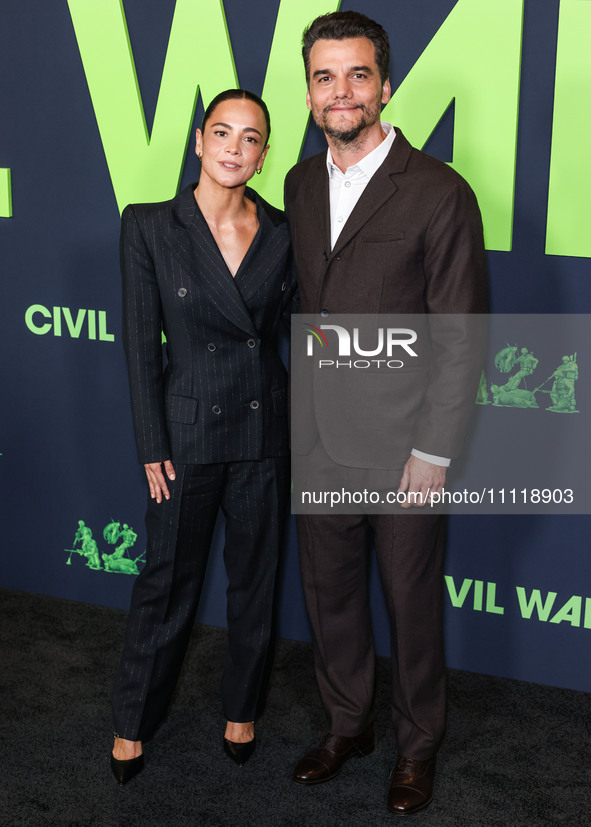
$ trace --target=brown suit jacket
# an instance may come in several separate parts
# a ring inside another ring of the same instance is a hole
[[[331,252],[330,245],[329,185],[325,152],[297,164],[288,174],[285,185],[285,205],[291,231],[299,283],[301,314],[321,314],[318,320],[329,324],[334,314],[479,314],[487,311],[486,262],[480,213],[474,194],[465,180],[447,165],[411,147],[398,128],[388,156],[369,182]],[[429,351],[412,377],[407,372],[359,371],[354,378],[344,372],[314,378],[315,428],[293,428],[292,447],[296,453],[308,453],[318,431],[329,455],[338,464],[370,468],[401,468],[413,447],[435,455],[451,457],[458,455],[480,374],[479,348],[483,345],[469,336],[464,317],[453,315],[433,326]],[[352,411],[344,428],[334,427],[346,408]],[[304,396],[294,389],[294,400]]]

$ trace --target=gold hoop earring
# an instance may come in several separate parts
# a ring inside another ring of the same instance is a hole
[[[202,161],[202,153],[198,153],[198,157],[199,161]]]

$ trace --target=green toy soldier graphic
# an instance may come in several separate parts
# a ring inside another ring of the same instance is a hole
[[[113,545],[119,541],[121,541],[112,554],[103,554],[102,557],[106,571],[115,571],[135,574],[139,573],[135,561],[125,554],[135,544],[138,534],[125,522],[122,527],[119,522],[113,521],[104,528],[103,535],[108,542]]]
[[[579,412],[576,410],[575,391],[575,383],[578,378],[578,367],[576,359],[577,355],[576,353],[569,356],[565,354],[562,358],[562,363],[552,374],[546,381],[554,380],[552,388],[549,392],[553,404],[546,409],[554,412],[571,413]],[[538,390],[546,383],[543,383]],[[541,391],[547,393],[549,391]]]
[[[69,551],[69,557],[65,564],[71,565],[71,557],[72,553],[76,553],[86,557],[86,565],[90,568],[96,570],[101,569],[101,565],[98,550],[97,544],[92,535],[92,530],[85,524],[83,520],[79,520],[78,525],[73,544],[73,548],[65,551]],[[82,545],[80,549],[74,548],[78,542]]]
[[[514,367],[518,368],[503,385],[491,384],[490,389],[493,399],[493,405],[500,407],[539,408],[536,398],[537,393],[549,394],[553,404],[545,409],[552,412],[569,413],[577,413],[575,395],[575,384],[579,377],[577,358],[577,353],[562,356],[562,362],[547,379],[531,391],[527,387],[527,378],[532,375],[538,366],[539,360],[526,348],[522,348],[518,356],[518,348],[508,344],[496,354],[494,362],[498,372],[508,374]],[[485,374],[483,370],[475,403],[482,405],[489,404]],[[552,380],[552,386],[550,390],[541,389]]]
[[[507,391],[517,389],[525,377],[532,375],[538,364],[538,359],[531,353],[526,348],[522,348],[520,356],[515,359],[515,364],[519,365],[518,371],[510,377],[504,387]]]
[[[495,367],[502,373],[509,373],[515,363],[517,348],[516,346],[511,346],[507,344],[507,346],[496,354],[495,359]]]
[[[516,364],[519,368],[508,380],[504,385],[491,385],[491,392],[493,396],[493,405],[500,406],[531,408],[538,407],[535,397],[535,391],[530,391],[525,387],[519,387],[522,382],[526,385],[525,378],[533,374],[538,364],[538,359],[526,348],[522,348],[520,355],[516,357],[517,347],[513,346],[507,346],[495,356],[495,364],[498,370],[503,373],[508,373]]]
[[[121,523],[113,520],[103,529],[103,537],[108,544],[115,545],[119,538],[121,533]]]
[[[102,557],[104,564],[105,571],[109,572],[130,574],[135,575],[139,574],[139,570],[137,564],[139,562],[145,562],[144,553],[143,551],[137,558],[133,559],[126,557],[115,558],[115,552],[111,555],[103,553]]]
[[[126,523],[122,526],[120,522],[113,520],[103,528],[103,538],[112,546],[119,544],[111,554],[103,553],[99,555],[97,544],[92,535],[92,530],[85,524],[83,520],[79,520],[77,529],[72,549],[65,549],[69,554],[66,564],[71,566],[71,555],[76,553],[86,557],[86,565],[93,570],[103,570],[107,572],[128,574],[135,575],[139,574],[138,562],[145,563],[144,552],[134,559],[128,556],[128,552],[134,545],[138,536],[131,526]],[[81,543],[81,548],[75,547],[77,543]]]
[[[112,556],[115,559],[120,559],[128,549],[134,545],[138,535],[134,531],[127,523],[124,523],[120,534],[121,544],[116,549]]]

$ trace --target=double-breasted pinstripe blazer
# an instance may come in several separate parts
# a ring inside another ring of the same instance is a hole
[[[286,385],[286,372],[276,348],[281,317],[288,314],[295,287],[288,227],[283,214],[247,188],[246,195],[256,202],[259,229],[234,278],[232,276],[194,199],[194,183],[168,202],[127,206],[123,213],[120,250],[123,281],[123,339],[127,359],[134,426],[140,463],[170,460],[177,463],[202,464],[280,456],[288,453]],[[166,337],[167,364],[163,360],[162,330]]]

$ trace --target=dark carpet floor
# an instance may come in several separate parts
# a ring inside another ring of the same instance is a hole
[[[224,723],[219,707],[218,690],[226,633],[210,627],[197,627],[171,712],[155,738],[145,746],[146,769],[126,787],[118,787],[110,773],[108,756],[112,742],[109,700],[111,678],[118,662],[125,620],[125,612],[0,589],[0,824],[4,827],[36,827],[40,825],[131,827],[194,825],[201,827],[309,827],[378,827],[399,822],[385,806],[388,775],[395,758],[394,738],[388,715],[388,661],[379,659],[376,706],[377,746],[371,757],[347,763],[338,777],[327,784],[305,789],[289,780],[293,764],[324,730],[324,718],[314,681],[310,648],[307,644],[279,641],[265,713],[257,725],[258,751],[243,769],[234,766],[220,749]],[[427,810],[410,818],[413,827],[465,827],[559,825],[591,825],[591,695],[461,672],[450,671],[448,731],[440,756],[435,800]]]

